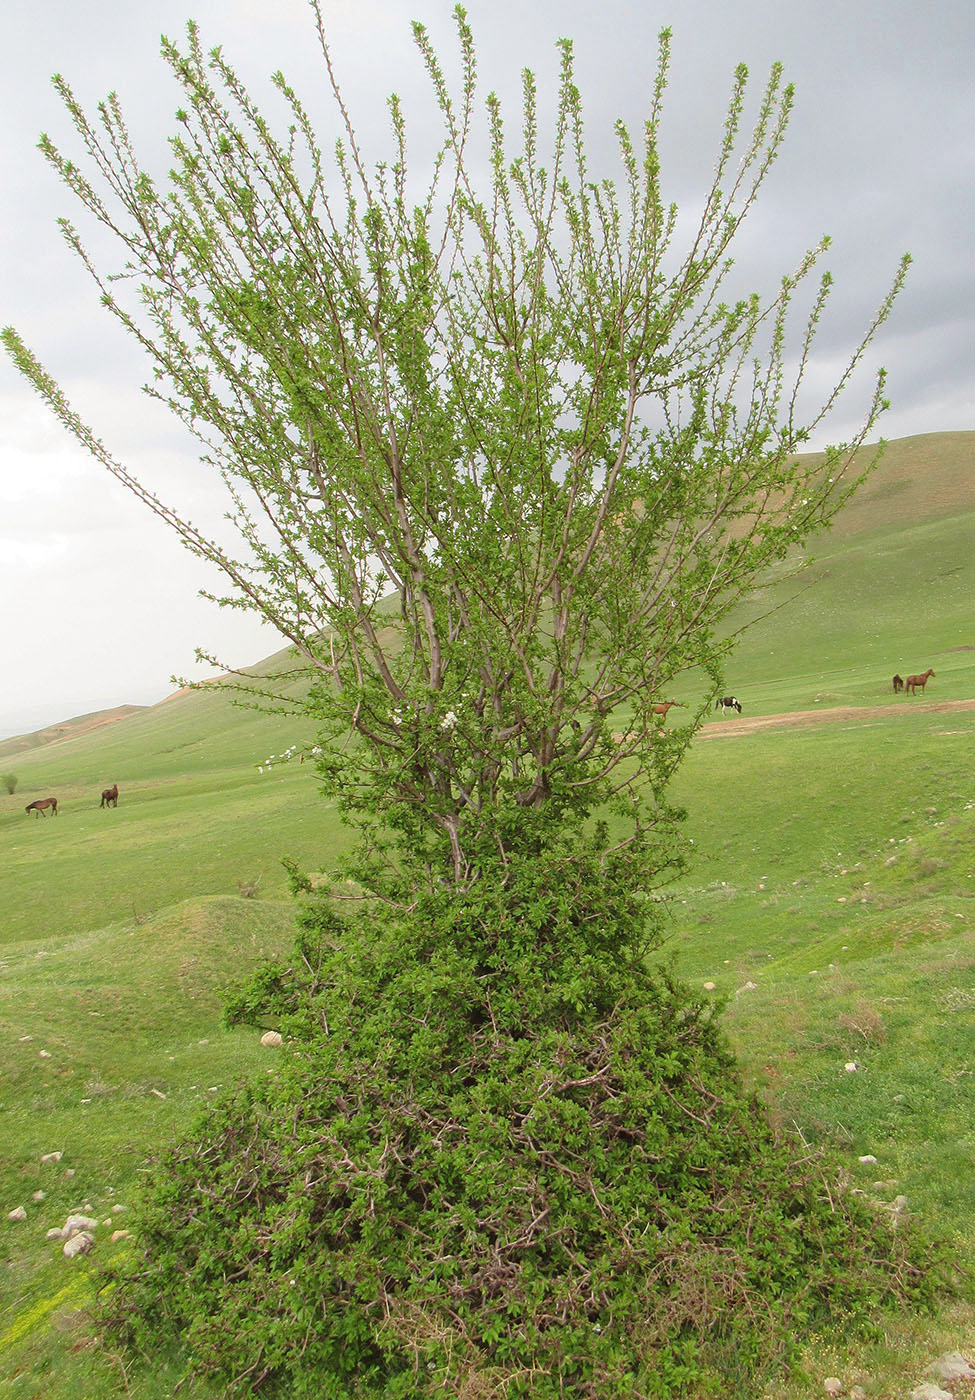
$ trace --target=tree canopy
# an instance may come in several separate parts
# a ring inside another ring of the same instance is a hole
[[[452,85],[420,24],[413,30],[443,125],[423,190],[408,171],[406,114],[390,97],[391,153],[369,166],[334,74],[320,9],[314,7],[336,115],[329,158],[298,95],[275,74],[289,122],[276,135],[219,49],[207,54],[192,23],[185,47],[164,40],[163,53],[183,91],[169,172],[160,179],[141,166],[114,95],[89,119],[62,78],[55,79],[85,151],[78,161],[43,137],[41,150],[88,213],[119,239],[124,260],[108,273],[96,269],[74,224],[62,226],[111,312],[136,339],[153,367],[148,389],[182,420],[225,483],[237,547],[217,543],[132,478],[80,419],[12,330],[7,348],[73,432],[226,578],[221,603],[255,610],[291,642],[315,679],[310,711],[336,747],[326,776],[350,819],[383,827],[387,892],[406,898],[420,868],[463,885],[479,877],[489,850],[501,862],[615,801],[640,848],[682,746],[660,742],[655,710],[681,672],[700,667],[711,696],[721,684],[721,622],[770,567],[830,519],[849,493],[848,464],[884,407],[882,370],[858,437],[815,458],[797,455],[828,418],[904,279],[906,258],[840,377],[820,401],[809,403],[804,384],[831,286],[824,237],[766,295],[728,296],[734,243],[782,146],[794,96],[776,64],[747,125],[748,69],[736,69],[712,181],[691,224],[665,199],[658,146],[671,36],[663,30],[645,125],[636,138],[618,121],[616,171],[591,173],[570,41],[563,41],[551,149],[542,153],[535,77],[525,71],[520,129],[513,143],[493,93],[480,106],[473,40],[463,9],[455,10],[461,77]]]

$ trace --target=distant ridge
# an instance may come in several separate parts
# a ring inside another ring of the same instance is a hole
[[[62,721],[24,735],[16,736],[0,741],[0,761],[17,754],[31,751],[61,740],[71,739],[143,712],[149,707],[141,705],[123,705],[113,708],[89,713]]]
[[[845,538],[898,524],[907,526],[975,510],[975,430],[931,433],[888,441],[879,466],[837,516],[830,528],[831,536]],[[857,455],[856,468],[867,467],[877,450],[874,444],[864,446]]]

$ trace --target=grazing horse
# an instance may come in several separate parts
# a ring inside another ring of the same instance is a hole
[[[911,675],[906,678],[904,685],[906,694],[916,694],[918,687],[923,692],[929,678],[934,677],[935,673],[929,668],[924,674]]]
[[[36,800],[27,805],[25,809],[26,813],[33,813],[46,816],[46,809],[52,809],[52,815],[56,816],[58,808],[57,798],[52,797]]]
[[[114,787],[103,790],[101,794],[101,807],[111,806],[116,808],[117,806],[119,792],[117,783],[112,786]]]
[[[893,678],[893,691],[895,694],[904,689],[904,681],[899,674],[895,674]]]
[[[715,709],[721,709],[723,713],[729,709],[735,709],[739,715],[742,713],[742,707],[740,701],[734,696],[725,696],[717,699],[715,703]]]

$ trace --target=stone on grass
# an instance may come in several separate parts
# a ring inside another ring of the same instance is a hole
[[[63,1151],[59,1150],[58,1151],[50,1152],[41,1156],[40,1159],[41,1164],[56,1163],[60,1161],[63,1155]]]
[[[954,1400],[953,1396],[934,1383],[924,1383],[910,1392],[910,1400]]]
[[[836,1377],[827,1377],[824,1381],[823,1386],[825,1393],[829,1396],[841,1396],[844,1388],[842,1380]]]
[[[710,991],[715,990],[716,984],[712,981],[708,981],[703,984],[703,989]]]
[[[858,1160],[861,1164],[876,1164],[878,1159],[873,1155],[867,1154],[859,1157]]]
[[[975,1377],[975,1367],[958,1351],[943,1355],[928,1368],[928,1372],[936,1375],[939,1379],[947,1381],[955,1379],[967,1379]]]
[[[130,1231],[126,1229],[120,1229],[114,1231],[111,1236],[111,1243],[116,1243],[121,1241],[130,1237]]]
[[[62,1251],[65,1258],[72,1258],[90,1252],[95,1243],[93,1235],[85,1230],[73,1235],[65,1241]]]
[[[73,1213],[68,1216],[63,1227],[65,1239],[76,1233],[97,1229],[99,1223],[97,1219],[81,1213]]]
[[[851,1073],[858,1071],[858,1066],[855,1061],[846,1062],[844,1067],[846,1072]]]
[[[280,1032],[271,1030],[266,1032],[261,1036],[260,1041],[261,1045],[267,1047],[278,1047],[283,1045],[283,1038]]]
[[[8,1212],[7,1218],[12,1221],[22,1221],[27,1219],[27,1213],[23,1206],[19,1206]]]
[[[46,1197],[46,1192],[39,1190],[33,1193],[32,1198],[33,1202],[38,1202],[43,1201]]]
[[[47,1231],[46,1236],[47,1239],[57,1239],[64,1240],[64,1231],[59,1227],[53,1227]]]

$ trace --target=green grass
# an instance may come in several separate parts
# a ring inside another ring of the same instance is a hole
[[[883,1151],[904,1192],[970,1245],[975,1238],[975,1113],[975,1084],[967,1063],[975,1022],[975,776],[967,760],[975,733],[975,714],[945,730],[943,716],[919,716],[908,734],[897,720],[862,731],[829,728],[698,745],[681,780],[695,842],[704,846],[707,879],[681,889],[673,938],[678,965],[688,977],[716,983],[716,994],[730,998],[725,1021],[740,1055],[789,1121],[796,1118],[808,1140],[829,1139],[852,1156]],[[705,814],[707,800],[735,813],[734,827],[720,836]],[[728,755],[718,771],[708,764],[714,751],[741,745],[749,750],[738,767]],[[853,1075],[843,1069],[852,1060],[860,1067]]]
[[[814,562],[779,589],[762,590],[735,620],[743,622],[783,603],[785,607],[764,626],[746,633],[729,669],[729,686],[738,693],[747,692],[750,714],[823,706],[893,702],[891,677],[935,669],[924,698],[936,701],[968,697],[975,693],[975,619],[971,610],[975,591],[975,509],[951,518],[874,529],[853,540],[828,537],[819,544]],[[910,697],[898,696],[897,703],[910,704]]]
[[[890,675],[934,666],[926,703],[975,697],[975,645],[973,523],[958,462],[970,463],[975,434],[896,443],[891,472],[872,481],[853,530],[842,525],[819,549],[819,584],[748,633],[727,676],[749,716],[843,705],[885,707],[858,720],[696,740],[674,786],[698,858],[674,895],[667,954],[687,978],[727,999],[723,1020],[744,1069],[784,1129],[840,1154],[855,1186],[882,1201],[905,1194],[912,1209],[944,1227],[964,1258],[975,1248],[975,1089],[969,1059],[975,1020],[975,710],[934,712],[890,693]],[[80,1312],[90,1299],[94,1266],[114,1252],[104,1229],[92,1258],[68,1263],[44,1233],[80,1205],[103,1219],[132,1200],[143,1160],[237,1077],[274,1071],[274,1057],[251,1032],[225,1030],[220,1022],[221,989],[266,952],[290,949],[292,912],[279,859],[328,870],[349,840],[306,763],[276,764],[271,775],[256,771],[266,756],[315,739],[297,720],[238,709],[209,687],[83,735],[8,756],[2,765],[20,778],[15,795],[0,794],[0,1030],[6,1052],[0,1099],[0,1220],[8,1259],[0,1277],[0,1396],[149,1400],[173,1394],[184,1364],[174,1351],[170,1370],[149,1375],[95,1344]],[[769,1387],[774,1400],[806,1400],[830,1373],[892,1400],[909,1392],[938,1352],[975,1346],[975,1312],[965,1303],[931,1320],[899,1319],[871,1342],[812,1341],[806,1378]],[[931,511],[920,508],[926,480],[914,480],[935,447],[942,453]],[[25,803],[50,791],[60,799],[58,819],[28,818]],[[117,779],[122,793],[117,811],[98,808],[99,790]],[[240,899],[237,885],[261,875],[258,899]],[[187,1380],[179,1396],[210,1400],[213,1391]],[[703,684],[692,677],[678,699],[701,703]],[[754,613],[779,600],[773,592],[748,604]],[[65,1151],[58,1166],[40,1166],[43,1152]],[[5,1214],[22,1203],[30,1218],[16,1225]]]
[[[330,806],[320,798],[311,766],[292,764],[260,777],[255,769],[189,773],[182,779],[135,781],[121,788],[118,809],[101,809],[89,794],[75,785],[63,787],[58,817],[26,817],[23,804],[7,798],[0,807],[0,907],[4,908],[2,944],[52,931],[65,936],[120,919],[142,916],[177,901],[208,893],[238,893],[239,885],[260,879],[261,896],[283,897],[287,880],[280,861],[287,856],[312,871],[331,867],[349,839]]]
[[[3,1148],[0,1164],[1,1200],[24,1205],[29,1221],[16,1226],[4,1219],[9,1258],[0,1283],[0,1373],[30,1378],[19,1394],[78,1396],[116,1394],[120,1374],[99,1349],[75,1348],[60,1330],[92,1296],[88,1261],[65,1262],[58,1242],[45,1241],[46,1230],[80,1207],[122,1229],[146,1153],[162,1145],[226,1087],[241,1077],[273,1071],[275,1052],[260,1047],[258,1035],[221,1027],[221,989],[264,955],[291,947],[292,911],[288,903],[215,897],[185,902],[140,923],[120,923],[89,933],[17,943],[4,951],[0,1017],[7,1057],[0,1113]],[[139,1395],[170,1394],[156,1378],[142,1377]],[[99,1258],[129,1246],[107,1243],[111,1228],[102,1226]],[[60,1162],[41,1164],[42,1155],[63,1151]]]

